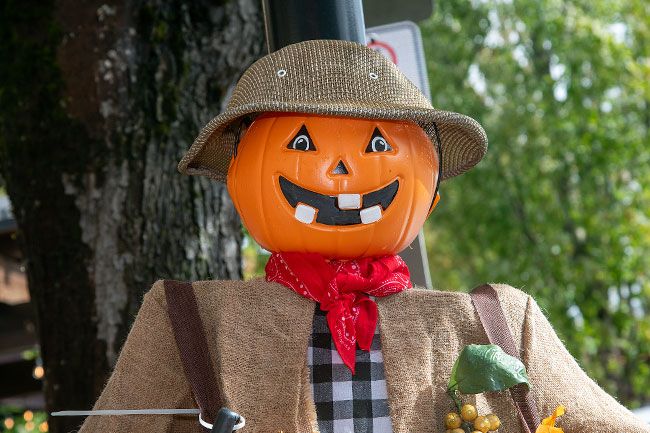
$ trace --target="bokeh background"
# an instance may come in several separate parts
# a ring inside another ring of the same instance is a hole
[[[491,142],[487,157],[475,170],[441,185],[441,202],[425,226],[428,256],[434,289],[466,291],[483,282],[506,282],[534,295],[568,348],[591,377],[630,409],[650,405],[650,108],[650,6],[645,0],[499,1],[437,1],[432,18],[420,22],[434,106],[468,114],[483,124]],[[8,123],[16,119],[14,92],[26,90],[14,74],[26,72],[10,66],[12,49],[5,38],[0,56],[0,138],[5,180],[12,199],[23,193],[10,166],[11,156],[19,146],[7,135],[18,131]],[[20,404],[30,400],[14,400],[0,407],[0,428],[7,432],[47,431],[44,414]],[[262,273],[267,255],[244,233],[233,238],[241,250],[242,268],[233,272],[249,279]],[[166,8],[149,12],[151,23],[135,27],[158,48],[170,39],[169,23],[180,22]],[[149,259],[166,262],[164,266],[150,266],[152,276],[224,277],[206,265],[175,270],[176,263],[161,252]],[[185,133],[172,160],[185,148],[208,114],[195,116],[186,131],[165,130],[172,114],[165,114],[152,136],[170,141]],[[4,36],[20,34],[13,2],[3,2],[1,24],[11,28]],[[33,363],[38,380],[48,372],[48,358],[37,349],[24,354]],[[152,278],[142,278],[125,317],[125,329],[137,308],[137,300]],[[259,13],[250,2],[234,2],[237,13],[250,13],[254,28],[259,28]],[[170,89],[158,90],[164,103],[187,103]],[[260,53],[261,48],[249,48],[247,57],[241,59],[241,69]],[[34,248],[28,248],[14,262],[27,263]],[[223,89],[237,77],[233,66],[225,83]],[[205,108],[218,107],[219,97]],[[59,44],[60,34],[49,42]],[[153,68],[150,74],[166,74]],[[261,32],[248,35],[260,39]],[[6,305],[18,303],[4,298]],[[235,13],[226,6],[223,13]],[[25,272],[19,265],[13,272]]]
[[[602,386],[632,408],[650,402],[650,146],[650,7],[647,1],[537,1],[519,0],[511,2],[440,2],[437,15],[422,25],[434,98],[438,105],[469,113],[484,125],[491,143],[487,158],[472,172],[444,185],[442,205],[427,224],[429,261],[436,287],[466,288],[483,281],[509,282],[536,297],[573,355]]]

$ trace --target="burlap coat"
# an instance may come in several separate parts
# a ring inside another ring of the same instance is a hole
[[[263,432],[306,433],[318,432],[306,360],[315,304],[280,285],[259,280],[248,281],[201,281],[193,284],[210,347],[210,353],[228,407],[246,417],[245,433]],[[443,418],[454,407],[444,390],[454,361],[464,345],[489,343],[468,294],[414,289],[377,300],[391,416],[394,433],[444,433]],[[568,408],[560,423],[566,433],[633,433],[650,432],[650,428],[603,391],[585,374],[568,352],[533,299],[521,291],[505,285],[495,285],[507,319],[534,387],[534,395],[542,417],[547,416],[561,403]],[[159,280],[147,294],[111,378],[96,405],[95,409],[166,408],[196,408],[184,374],[168,316],[163,284]],[[194,416],[105,416],[87,418],[80,433],[169,432],[204,432]],[[501,433],[519,433],[521,428],[509,393],[489,393],[465,398],[475,404],[481,414],[496,413],[502,420]]]

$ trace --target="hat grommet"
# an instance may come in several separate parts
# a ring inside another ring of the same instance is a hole
[[[378,79],[378,74],[374,72],[370,72],[369,75],[370,78],[374,80]]]
[[[277,74],[277,76],[281,78],[286,76],[287,75],[287,71],[284,69],[278,69]]]

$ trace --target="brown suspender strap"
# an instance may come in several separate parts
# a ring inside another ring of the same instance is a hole
[[[487,284],[473,289],[470,295],[481,322],[490,342],[501,347],[503,351],[512,356],[521,359],[509,328],[500,302],[496,290],[491,286]],[[536,404],[526,384],[520,384],[510,389],[519,417],[526,433],[535,432],[540,420]]]
[[[211,362],[206,335],[199,314],[198,306],[194,291],[191,283],[168,280],[164,280],[164,286],[168,312],[177,346],[179,351],[185,375],[190,384],[195,399],[201,411],[201,416],[204,421],[212,423],[214,418],[221,406],[220,395],[213,366]]]

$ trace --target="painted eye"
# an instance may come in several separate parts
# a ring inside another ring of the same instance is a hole
[[[303,125],[296,135],[291,141],[288,145],[287,148],[295,150],[304,151],[315,151],[316,149],[313,143],[305,126]]]
[[[387,152],[392,150],[392,148],[381,134],[377,127],[375,129],[369,143],[366,148],[365,153],[377,152]]]

